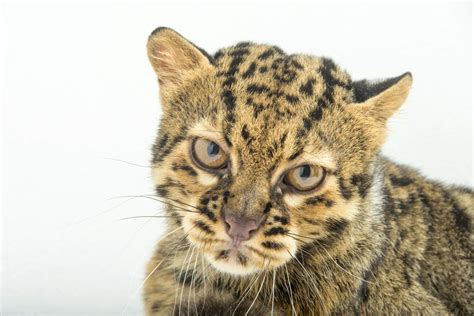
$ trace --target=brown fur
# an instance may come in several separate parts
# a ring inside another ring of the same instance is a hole
[[[472,191],[466,188],[450,187],[428,180],[412,169],[394,163],[379,154],[385,137],[386,121],[401,105],[408,94],[412,79],[410,73],[380,83],[356,82],[329,59],[303,55],[287,55],[277,47],[245,43],[221,50],[211,57],[172,30],[160,27],[151,34],[148,44],[148,54],[159,79],[161,102],[164,112],[156,142],[153,148],[153,176],[158,196],[170,203],[165,212],[169,215],[167,234],[161,240],[148,265],[144,294],[146,310],[149,315],[191,314],[210,315],[258,315],[395,314],[470,314],[474,312],[472,223],[474,200]],[[266,215],[265,223],[245,245],[245,254],[237,258],[228,248],[222,215],[222,206],[230,207],[239,215],[248,217]],[[230,156],[232,172],[219,176],[207,173],[195,165],[189,155],[190,136],[204,137],[218,143]],[[278,182],[284,171],[303,163],[318,164],[328,171],[324,185],[314,193],[300,194],[285,192],[278,188]]]

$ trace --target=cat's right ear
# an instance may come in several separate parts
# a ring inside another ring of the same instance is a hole
[[[159,27],[150,34],[147,45],[147,51],[150,62],[157,75],[161,90],[167,90],[173,88],[177,88],[198,72],[204,71],[212,67],[211,58],[207,53],[187,40],[174,30],[164,27]]]

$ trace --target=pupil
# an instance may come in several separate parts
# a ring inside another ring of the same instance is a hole
[[[218,154],[220,149],[218,145],[213,142],[210,142],[207,148],[207,152],[209,156],[214,156]]]
[[[311,169],[309,165],[305,165],[300,167],[299,174],[300,178],[306,178],[310,177],[311,173]]]

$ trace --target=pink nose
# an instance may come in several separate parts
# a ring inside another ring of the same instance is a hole
[[[244,217],[239,217],[235,215],[231,214],[226,214],[224,218],[226,229],[227,234],[232,238],[234,246],[239,247],[242,241],[249,240],[254,234],[260,226],[263,220],[263,217],[257,220]]]

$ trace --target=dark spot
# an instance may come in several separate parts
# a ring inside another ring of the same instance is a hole
[[[245,79],[249,78],[253,76],[256,69],[256,63],[254,62],[252,62],[249,67],[245,73],[243,73],[242,77]]]
[[[164,158],[171,153],[171,152],[176,146],[179,143],[185,139],[185,136],[183,135],[187,130],[188,129],[184,128],[179,135],[175,136],[172,141],[168,144],[167,143],[167,148],[162,150],[155,158],[154,156],[154,162],[161,161],[163,161]]]
[[[398,177],[394,175],[390,175],[390,180],[393,186],[396,187],[401,187],[409,185],[414,182],[413,181],[413,180],[407,177]]]
[[[201,213],[207,216],[212,222],[216,222],[217,220],[215,214],[206,207],[202,207],[204,208],[200,208]]]
[[[288,230],[282,227],[274,227],[264,232],[264,236],[281,235],[285,235],[288,231]]]
[[[229,191],[225,191],[223,194],[223,200],[224,204],[226,204],[228,200],[228,198],[230,194],[230,193]]]
[[[248,258],[244,255],[239,252],[237,256],[238,259],[241,264],[245,266],[247,263]]]
[[[214,59],[217,60],[221,58],[224,54],[222,50],[217,51],[214,55]]]
[[[283,146],[286,140],[287,136],[287,132],[285,132],[281,138],[280,141],[280,145]]]
[[[228,250],[223,250],[219,252],[216,259],[227,259],[229,256],[230,250],[226,249]]]
[[[340,235],[348,225],[348,221],[344,219],[336,219],[328,218],[330,219],[326,219],[325,224],[326,222],[326,228],[332,233],[338,235]]]
[[[357,292],[357,295],[360,301],[365,303],[366,302],[368,301],[369,295],[368,283],[363,281],[362,281],[360,286]],[[371,272],[368,270],[362,274],[362,280],[366,280],[371,277]]]
[[[274,221],[280,222],[283,225],[287,225],[288,223],[289,222],[287,217],[279,216],[275,216],[273,217]]]
[[[299,98],[297,96],[291,95],[286,95],[285,97],[288,102],[292,104],[295,104],[299,102]]]
[[[181,170],[185,171],[191,176],[197,176],[197,174],[196,172],[191,166],[187,165],[180,165],[174,164],[172,168],[174,171]]]
[[[162,197],[166,197],[168,193],[168,190],[164,188],[158,187],[156,187],[155,190],[158,196]]]
[[[200,228],[207,233],[212,235],[215,234],[214,232],[210,227],[210,226],[203,222],[199,220],[194,222],[195,226]]]
[[[201,199],[200,203],[204,205],[207,205],[209,202],[209,198],[206,197],[206,198]]]
[[[262,60],[266,60],[267,59],[273,55],[274,55],[275,51],[274,49],[270,48],[268,49],[258,56],[258,59]]]
[[[471,220],[467,214],[466,214],[465,210],[460,207],[457,203],[453,203],[452,209],[456,225],[459,229],[465,232],[470,233],[471,231]]]
[[[225,90],[222,95],[225,104],[228,110],[230,110],[234,108],[236,99],[232,92],[229,90]]]
[[[262,246],[268,249],[280,249],[284,247],[283,244],[275,242],[270,241],[266,241],[261,243]]]
[[[292,70],[287,69],[287,64],[284,64],[284,68],[281,73],[275,75],[275,79],[284,84],[287,84],[293,81],[296,77],[296,72]]]
[[[317,197],[313,197],[306,200],[305,203],[309,205],[313,205],[324,204],[327,208],[332,207],[334,203],[333,201],[328,199],[321,196],[315,196]]]
[[[301,85],[299,91],[304,94],[308,96],[312,96],[313,94],[313,86],[315,82],[315,79],[309,78],[306,83]]]
[[[265,213],[265,214],[269,212],[270,211],[272,207],[272,203],[270,202],[268,202],[265,207],[263,213]]]
[[[215,195],[213,196],[212,196],[211,200],[213,201],[217,201],[218,197],[219,196]]]
[[[162,306],[162,302],[160,301],[156,301],[152,304],[151,308],[152,312],[156,312],[160,311]]]
[[[351,184],[357,186],[359,195],[364,199],[366,195],[371,186],[371,178],[369,175],[365,174],[357,174],[352,176],[350,180]]]
[[[161,149],[163,149],[164,148],[168,141],[168,136],[169,138],[168,134],[164,134],[161,138],[158,144],[158,148]]]
[[[293,66],[297,69],[302,70],[304,69],[303,65],[302,65],[297,61],[293,59],[292,58],[291,62]]]
[[[182,271],[176,275],[176,280],[179,284],[183,284],[187,286],[190,286],[192,282],[193,276],[194,271],[190,270],[186,270]]]
[[[268,93],[270,90],[267,86],[263,85],[254,84],[250,84],[247,88],[247,92],[250,93],[258,93],[256,94]]]
[[[241,42],[238,43],[233,47],[238,48],[247,48],[251,46],[252,44],[253,43],[246,41]]]
[[[341,194],[344,199],[349,200],[352,196],[352,192],[349,188],[345,186],[344,181],[345,180],[341,177],[339,177],[338,182],[339,186],[339,190]]]
[[[268,67],[266,66],[262,66],[259,68],[259,72],[262,73],[266,73],[268,71]]]
[[[228,88],[229,87],[235,83],[235,78],[233,77],[229,77],[223,82],[223,86]]]
[[[242,129],[241,132],[241,136],[242,136],[244,140],[248,140],[250,136],[247,128],[247,125],[245,124]]]

